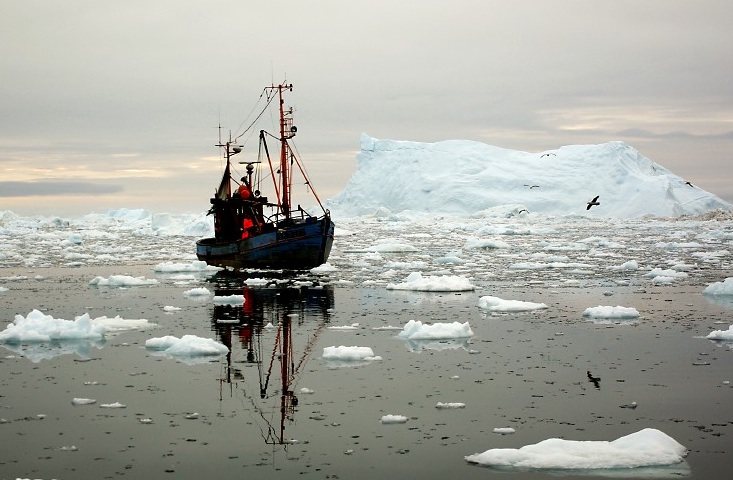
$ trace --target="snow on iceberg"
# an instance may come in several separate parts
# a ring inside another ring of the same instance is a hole
[[[682,462],[687,453],[687,449],[675,440],[659,430],[647,428],[612,441],[576,441],[553,438],[517,449],[505,448],[492,449],[464,457],[468,462],[486,466],[531,469],[559,469],[563,470],[610,469],[621,469],[671,465]]]
[[[515,312],[528,311],[548,308],[546,304],[514,300],[504,300],[500,298],[492,296],[484,296],[479,298],[478,306],[479,308],[491,311],[500,312]]]
[[[707,286],[703,291],[704,294],[709,295],[733,295],[733,277],[728,277],[722,282],[714,282]]]
[[[395,283],[389,283],[386,288],[390,290],[427,291],[444,292],[467,291],[473,291],[476,287],[472,284],[468,278],[460,276],[424,276],[419,272],[413,272],[407,277],[403,283],[393,284]]]
[[[620,319],[637,318],[641,316],[635,308],[631,307],[615,306],[617,307],[609,306],[599,306],[595,307],[590,307],[585,310],[582,315],[586,317],[597,318],[616,318]]]
[[[375,139],[363,134],[361,138],[361,148],[356,157],[356,170],[342,192],[327,202],[330,209],[345,215],[367,215],[386,210],[391,212],[414,211],[466,216],[501,206],[520,206],[519,210],[552,215],[576,214],[597,217],[636,218],[648,215],[665,217],[703,213],[718,209],[730,210],[733,206],[715,195],[687,184],[685,180],[640,154],[635,148],[618,141],[595,145],[574,145],[561,147],[548,154],[514,151],[471,141],[457,140],[429,143]],[[600,206],[586,210],[586,200],[600,195]]]
[[[462,323],[458,322],[444,323],[424,324],[420,321],[410,320],[403,328],[398,337],[411,340],[428,340],[445,339],[464,338],[473,336],[473,333],[468,322]]]

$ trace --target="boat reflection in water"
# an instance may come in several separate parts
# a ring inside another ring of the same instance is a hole
[[[299,399],[293,389],[321,332],[328,322],[333,303],[333,291],[327,287],[306,287],[274,283],[269,286],[251,287],[229,278],[228,285],[216,288],[216,296],[243,295],[244,305],[213,305],[212,325],[220,340],[229,350],[220,380],[220,401],[226,396],[245,395],[266,426],[260,426],[263,438],[267,444],[288,444],[293,442],[284,437],[286,421],[293,422]],[[293,323],[296,327],[296,338],[293,333]],[[237,287],[231,283],[240,283]]]

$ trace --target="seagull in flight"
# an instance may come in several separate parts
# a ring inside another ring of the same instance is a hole
[[[591,210],[589,209],[593,206],[601,205],[600,204],[599,200],[598,202],[599,196],[595,196],[593,199],[587,202],[587,206],[586,210]]]

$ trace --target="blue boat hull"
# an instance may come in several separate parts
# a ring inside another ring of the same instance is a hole
[[[228,241],[219,241],[215,238],[205,238],[196,242],[197,257],[210,265],[237,269],[244,268],[289,269],[297,270],[313,268],[326,262],[330,253],[334,236],[334,225],[329,216],[327,215],[316,219],[308,219],[308,221],[296,221],[285,227],[280,227],[272,231],[251,236],[247,238]]]

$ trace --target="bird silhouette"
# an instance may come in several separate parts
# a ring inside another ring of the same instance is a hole
[[[595,388],[600,389],[600,385],[599,385],[601,378],[599,377],[594,377],[589,370],[588,372],[587,370],[587,376],[590,382],[594,384]]]
[[[593,206],[601,205],[600,204],[599,200],[598,202],[599,196],[595,196],[593,199],[587,202],[587,206],[586,210],[591,210],[589,209]]]

